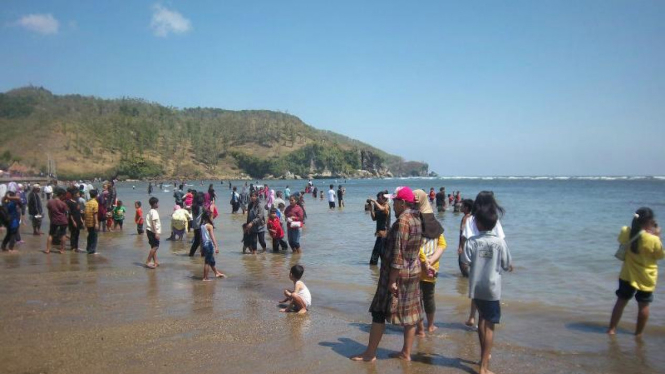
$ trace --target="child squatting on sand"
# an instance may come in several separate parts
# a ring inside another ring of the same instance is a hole
[[[311,305],[311,295],[309,290],[305,284],[300,280],[304,272],[304,267],[300,265],[294,265],[291,269],[289,276],[290,280],[294,282],[294,290],[284,290],[285,299],[279,302],[282,303],[290,302],[290,304],[285,308],[280,310],[280,312],[296,312],[299,314],[305,314]]]

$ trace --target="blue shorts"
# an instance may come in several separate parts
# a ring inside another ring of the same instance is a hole
[[[499,324],[501,317],[501,309],[499,300],[491,301],[476,299],[472,299],[478,309],[479,315],[481,318],[495,324]]]
[[[204,261],[206,265],[213,267],[217,264],[216,263],[214,256],[214,246],[212,242],[207,242],[203,244],[202,249],[203,253],[205,257]]]

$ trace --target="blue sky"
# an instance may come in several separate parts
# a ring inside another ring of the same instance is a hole
[[[205,106],[233,109],[265,109],[287,111],[314,126],[348,135],[409,159],[425,161],[440,175],[665,175],[665,1],[477,1],[461,2],[347,1],[325,2],[297,1],[29,1],[4,0],[0,6],[0,92],[30,84],[43,86],[58,94],[77,93],[108,98],[131,96],[178,107]]]

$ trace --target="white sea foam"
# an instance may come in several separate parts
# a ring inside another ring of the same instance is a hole
[[[485,180],[489,181],[496,180],[525,181],[533,180],[538,181],[549,180],[553,181],[574,180],[609,181],[624,180],[665,180],[665,176],[582,176],[539,176],[534,176],[451,176],[429,177],[403,177],[397,179],[426,180]]]

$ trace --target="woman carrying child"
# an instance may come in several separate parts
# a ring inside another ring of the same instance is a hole
[[[623,227],[618,238],[619,243],[626,247],[625,257],[619,277],[619,286],[616,292],[617,299],[612,314],[608,334],[616,334],[616,328],[622,316],[623,311],[630,299],[634,296],[638,304],[638,317],[635,332],[635,336],[641,336],[643,332],[649,317],[649,304],[652,302],[658,276],[658,270],[657,261],[663,259],[665,255],[660,237],[661,229],[656,222],[653,210],[647,207],[642,207],[635,212],[632,222],[631,227]]]
[[[202,214],[201,223],[202,251],[205,257],[203,275],[203,281],[211,281],[208,277],[209,271],[212,270],[217,278],[225,278],[226,275],[217,270],[215,266],[216,264],[214,256],[215,253],[219,253],[219,251],[216,239],[214,235],[214,226],[209,213],[206,212]]]

